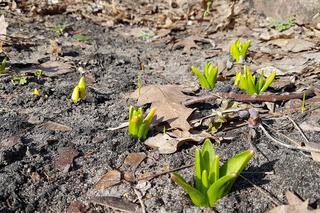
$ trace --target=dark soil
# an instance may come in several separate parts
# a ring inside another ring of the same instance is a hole
[[[199,43],[201,49],[192,49],[192,55],[182,54],[182,49],[173,49],[168,40],[162,39],[149,42],[122,33],[134,27],[126,24],[105,27],[86,19],[78,19],[76,15],[67,13],[55,15],[40,16],[31,21],[24,21],[3,10],[9,24],[8,35],[27,35],[29,39],[22,41],[16,41],[4,47],[4,53],[8,58],[10,67],[9,76],[0,77],[0,212],[65,212],[70,204],[75,201],[80,201],[89,206],[91,212],[112,212],[113,210],[102,206],[90,204],[86,201],[93,196],[113,196],[120,197],[139,204],[134,189],[140,186],[147,212],[201,212],[205,210],[194,207],[184,191],[170,180],[170,174],[162,175],[151,180],[134,183],[125,182],[104,190],[97,190],[93,187],[107,171],[120,168],[127,154],[134,152],[145,152],[147,157],[139,166],[136,173],[147,172],[151,173],[167,168],[176,168],[193,163],[194,150],[201,145],[187,145],[180,147],[178,152],[168,155],[160,155],[139,142],[134,142],[128,134],[126,128],[108,132],[107,128],[118,126],[127,120],[129,105],[133,102],[128,95],[137,88],[138,77],[141,72],[142,85],[159,84],[180,84],[193,89],[198,83],[190,71],[192,65],[201,66],[210,61],[217,63],[228,58],[224,46],[239,36],[253,40],[253,48],[258,50],[259,42],[252,36],[250,31],[230,30],[215,33],[211,38],[216,44],[218,54],[204,58],[210,49],[209,45]],[[319,164],[299,151],[278,147],[262,134],[258,134],[258,139],[255,145],[258,151],[243,174],[249,180],[266,191],[276,200],[282,203],[287,203],[284,195],[287,190],[294,191],[305,200],[309,199],[313,207],[320,208],[320,175]],[[264,212],[274,207],[270,198],[239,177],[230,194],[218,202],[216,208],[216,212]],[[32,69],[33,63],[37,63],[47,60],[71,64],[70,72],[62,75],[50,76],[44,75],[39,81],[30,74],[26,85],[13,85],[10,75]],[[221,136],[234,137],[232,141],[223,142],[215,145],[220,156],[224,160],[238,152],[250,147],[248,140],[248,126],[221,133]],[[87,100],[74,104],[69,100],[73,89],[83,71],[90,74],[95,80],[89,83]],[[64,147],[78,153],[70,167],[62,170],[57,167],[57,159]],[[56,39],[62,48],[63,56],[55,56],[47,53],[50,41]],[[281,119],[269,123],[275,128],[281,128],[282,132],[293,137],[292,125],[286,125]],[[60,23],[71,25],[66,35],[57,36],[50,27]],[[44,125],[48,120],[72,128],[66,131],[52,130]],[[189,181],[192,181],[194,171],[192,167],[177,171]],[[72,36],[76,32],[90,36],[90,40],[76,43]],[[33,96],[34,87],[46,93],[48,98]],[[187,37],[187,31],[171,32],[177,38]],[[311,133],[307,135],[316,143],[320,134]],[[231,86],[227,82],[222,82],[219,87],[222,91]],[[309,120],[309,113],[297,121]],[[143,72],[139,71],[142,62],[145,68]],[[301,136],[296,136],[296,140],[302,140]]]

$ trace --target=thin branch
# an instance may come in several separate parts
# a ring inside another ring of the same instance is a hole
[[[199,123],[199,125],[201,125],[203,121],[203,120],[216,116],[218,114],[217,111],[214,111],[213,113],[209,115],[198,119],[192,120],[189,122],[193,125],[197,123]],[[221,111],[220,113],[223,114],[234,112],[237,112],[245,109],[241,108],[235,108],[233,109],[229,109]]]
[[[296,141],[290,138],[286,135],[280,132],[268,125],[264,123],[264,125],[273,131],[285,138],[291,142],[295,145],[297,146],[301,146],[302,143]]]
[[[293,146],[285,143],[279,140],[278,140],[270,135],[266,129],[264,128],[262,124],[260,124],[259,127],[269,139],[280,145],[289,149],[298,150],[309,152],[315,152],[320,153],[320,149],[308,148],[303,147],[299,146]]]
[[[142,213],[146,213],[146,209],[142,199],[141,193],[136,189],[134,187],[134,191],[137,196],[138,199],[140,203],[142,209]]]
[[[225,93],[219,92],[211,95],[193,98],[183,102],[183,105],[188,106],[209,101],[211,101],[215,100],[219,98],[224,98],[237,101],[244,102],[254,103],[265,102],[274,102],[285,101],[293,99],[302,99],[305,92],[306,97],[310,97],[314,95],[314,91],[313,89],[309,89],[304,92],[293,93],[281,95],[273,94],[256,96],[258,95],[252,95],[233,93],[235,92]]]
[[[144,180],[146,180],[144,179],[150,180],[159,176],[167,174],[173,172],[184,169],[194,166],[194,164],[190,164],[190,165],[183,166],[173,169],[166,171],[153,174],[149,175],[150,176],[141,177],[137,178],[137,181]]]
[[[306,142],[306,146],[308,142],[309,143],[310,143],[309,139],[307,137],[300,127],[291,117],[287,116],[288,119],[292,122],[295,127],[300,133]]]

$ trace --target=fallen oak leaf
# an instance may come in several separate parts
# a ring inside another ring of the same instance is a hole
[[[137,90],[131,94],[131,98],[139,100],[137,102],[138,105],[142,105],[146,104],[151,103],[151,107],[157,108],[156,116],[158,121],[164,122],[164,121],[168,122],[171,128],[177,128],[187,132],[189,131],[191,127],[188,121],[189,116],[192,114],[193,110],[181,104],[183,102],[189,98],[189,96],[184,94],[182,86],[174,85],[151,85],[140,88],[140,98],[139,95],[139,91]]]

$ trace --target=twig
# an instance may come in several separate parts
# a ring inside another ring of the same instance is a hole
[[[142,209],[142,213],[146,213],[146,209],[144,204],[142,200],[142,197],[140,192],[134,188],[134,191],[137,196],[138,199],[140,203]]]
[[[274,102],[285,101],[293,99],[302,99],[305,92],[306,97],[310,97],[314,95],[314,91],[313,89],[309,89],[304,92],[294,93],[293,93],[282,95],[273,94],[267,95],[259,95],[261,96],[253,95],[239,94],[234,92],[226,93],[219,92],[212,95],[205,96],[193,98],[183,102],[183,105],[188,106],[192,105],[209,101],[215,100],[218,98],[224,98],[237,101],[244,102],[254,103],[263,102]]]
[[[286,135],[280,132],[268,125],[264,123],[264,125],[273,131],[285,138],[291,142],[295,145],[297,146],[301,146],[302,143],[296,141],[290,138]]]
[[[199,122],[200,125],[203,121],[203,120],[216,116],[218,114],[217,111],[214,111],[213,113],[207,116],[203,117],[199,119],[191,120],[191,122],[190,123],[194,125],[195,124]],[[237,112],[245,109],[240,108],[236,108],[234,109],[229,109],[219,112],[222,114],[234,112]]]
[[[315,152],[320,153],[320,150],[318,149],[311,148],[307,148],[299,146],[293,146],[285,143],[281,141],[276,139],[270,135],[266,129],[264,128],[262,124],[260,124],[259,127],[264,133],[267,137],[276,143],[280,145],[289,149],[298,150],[300,150],[308,152]]]
[[[194,166],[194,164],[190,164],[190,165],[183,166],[173,169],[166,171],[153,174],[145,177],[141,177],[137,178],[137,181],[148,179],[146,180],[150,180],[156,177],[166,174],[180,170]]]
[[[309,142],[310,143],[309,139],[307,138],[305,134],[300,127],[291,117],[287,116],[288,119],[292,122],[295,127],[300,133],[306,142],[306,146]]]
[[[269,195],[270,193],[258,186],[248,179],[240,174],[240,177],[244,179],[244,180],[248,182],[261,193],[270,199],[274,205],[278,206],[282,204],[278,201],[278,200],[274,198],[270,195]]]
[[[267,175],[274,175],[274,171],[268,172],[255,172],[243,171],[240,173],[245,174],[259,174],[262,175],[260,174]]]

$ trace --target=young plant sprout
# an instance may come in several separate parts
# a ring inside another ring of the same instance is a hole
[[[306,93],[304,92],[302,101],[301,112],[304,113],[305,111],[305,103]]]
[[[40,93],[38,89],[36,87],[34,90],[34,95],[39,96],[40,96]]]
[[[209,15],[210,10],[212,6],[213,0],[207,0],[206,5],[206,10],[204,12],[203,16],[206,17]]]
[[[239,63],[241,63],[245,62],[246,56],[247,56],[247,52],[249,48],[251,45],[251,41],[246,41],[242,43],[241,44],[240,39],[237,39],[231,44],[230,49],[230,54],[235,61]]]
[[[80,100],[84,100],[86,97],[86,86],[84,76],[82,76],[79,81],[77,85],[75,87],[73,91],[72,96],[71,98],[74,103],[78,102]]]
[[[4,74],[5,73],[5,69],[7,64],[7,60],[5,57],[2,61],[2,63],[0,65],[0,74]]]
[[[195,183],[194,187],[185,181],[183,177],[176,173],[172,173],[172,180],[182,187],[189,195],[193,204],[199,207],[215,207],[216,202],[230,192],[232,186],[236,180],[239,175],[245,167],[254,154],[254,150],[247,150],[240,153],[229,159],[219,168],[220,158],[216,153],[210,140],[206,139],[200,151],[198,148],[195,152]]]
[[[131,136],[136,140],[140,139],[140,140],[144,141],[147,137],[149,128],[156,111],[156,108],[152,108],[148,114],[144,119],[143,116],[143,111],[141,107],[137,109],[134,106],[130,106],[129,113],[129,124],[128,131]]]
[[[218,68],[214,66],[210,63],[209,63],[204,66],[204,71],[203,73],[193,66],[191,68],[193,73],[196,74],[199,79],[200,85],[202,89],[212,89],[215,87],[217,80]]]
[[[264,72],[263,70],[259,78],[260,79],[256,79],[256,76],[253,76],[248,67],[244,67],[244,73],[238,72],[236,74],[236,78],[234,84],[236,86],[243,90],[248,94],[251,95],[255,95],[253,94],[261,95],[264,91],[268,90],[267,89],[273,81],[276,75],[276,71],[273,71],[265,80]]]

